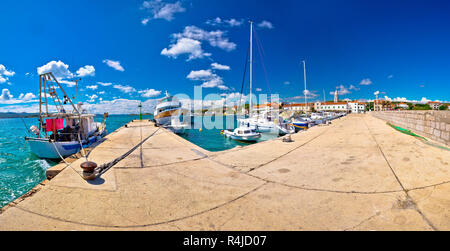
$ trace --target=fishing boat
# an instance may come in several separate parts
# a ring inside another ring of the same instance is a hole
[[[160,100],[157,106],[155,107],[154,118],[157,124],[166,128],[167,128],[175,133],[179,134],[183,134],[188,125],[184,123],[182,123],[180,118],[183,117],[183,114],[187,114],[187,111],[182,108],[182,104],[176,97],[172,96],[166,91],[166,96]]]
[[[67,157],[78,152],[84,147],[88,146],[104,137],[107,133],[105,122],[109,114],[105,113],[102,123],[94,122],[95,115],[86,113],[82,108],[82,104],[77,102],[76,107],[58,81],[51,72],[40,75],[40,93],[39,122],[38,126],[32,125],[29,130],[30,136],[24,139],[30,146],[32,152],[40,158],[49,159],[58,159]],[[56,109],[49,110],[49,99],[53,100],[53,103]],[[58,97],[57,89],[61,91],[65,96],[62,100]],[[73,108],[71,112],[67,112],[67,108]]]

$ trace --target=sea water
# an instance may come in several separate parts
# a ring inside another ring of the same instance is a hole
[[[236,116],[216,116],[212,117],[206,116],[204,117],[196,117],[193,119],[194,123],[192,129],[186,130],[186,133],[181,135],[180,136],[193,143],[209,151],[221,151],[233,148],[237,146],[245,146],[253,143],[238,142],[227,137],[220,132],[223,130],[236,128],[238,124]],[[269,134],[263,134],[259,141],[264,141],[278,137],[277,135]]]
[[[40,159],[31,152],[29,145],[25,142],[24,138],[29,135],[27,129],[32,125],[38,125],[38,118],[10,118],[6,119],[0,119],[0,208],[26,193],[46,178],[45,170],[59,163],[54,161]],[[232,129],[237,125],[237,121],[236,117],[198,117],[193,121],[196,121],[195,126],[191,129],[186,130],[185,134],[180,136],[205,149],[211,151],[221,151],[233,148],[237,146],[245,146],[249,143],[238,142],[224,136],[220,132],[225,129]],[[112,132],[134,119],[139,119],[138,115],[110,115],[106,123],[107,132]],[[276,135],[263,135],[260,141],[276,138]],[[96,116],[95,121],[102,122],[102,116]],[[144,116],[143,119],[151,119],[151,116]]]

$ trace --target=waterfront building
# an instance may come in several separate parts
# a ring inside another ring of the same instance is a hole
[[[320,104],[319,112],[320,111],[326,111],[343,112],[350,112],[349,107],[347,102],[342,101],[338,102],[325,102]]]
[[[366,109],[366,104],[362,102],[354,101],[350,102],[348,104],[349,107],[348,107],[351,113],[365,113]]]
[[[438,110],[439,108],[442,104],[440,102],[436,101],[431,101],[427,103],[429,104],[428,105],[434,110]]]
[[[312,112],[315,105],[314,103],[308,103],[306,104],[302,103],[295,103],[291,104],[285,104],[283,107],[284,110],[293,111],[311,112]]]
[[[401,109],[409,109],[409,108],[408,104],[407,104],[403,102],[396,104],[396,108]]]

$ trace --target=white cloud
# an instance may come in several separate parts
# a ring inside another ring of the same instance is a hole
[[[103,86],[110,86],[113,84],[111,83],[97,82],[99,84]]]
[[[349,89],[351,90],[355,90],[356,91],[361,89],[353,85],[350,85]]]
[[[102,60],[104,61],[102,62],[106,64],[110,67],[115,69],[115,70],[123,72],[124,70],[124,69],[121,65],[119,61],[109,60],[109,59]]]
[[[0,83],[4,83],[9,79],[0,75]]]
[[[182,5],[180,1],[178,1],[174,3],[165,3],[160,0],[156,0],[152,1],[144,1],[140,9],[144,9],[148,11],[152,14],[152,17],[148,17],[141,21],[141,23],[145,25],[147,24],[149,20],[154,19],[164,19],[168,21],[170,21],[174,19],[174,14],[179,13],[185,12],[186,10]],[[145,22],[143,21],[146,20]]]
[[[11,95],[9,90],[8,89],[4,89],[3,88],[2,93],[0,96],[0,100],[3,101],[7,101],[13,98],[13,96]]]
[[[207,20],[206,24],[214,26],[224,25],[225,26],[233,27],[240,26],[243,24],[243,20],[237,20],[233,18],[232,18],[228,20],[223,20],[219,17],[216,18],[211,20]]]
[[[345,95],[351,93],[348,88],[347,88],[343,85],[341,85],[337,87],[338,95]],[[332,95],[336,94],[335,93],[334,91],[329,93]]]
[[[255,88],[256,92],[261,92],[263,90],[260,88],[256,88],[256,90]]]
[[[153,89],[148,89],[144,90],[138,91],[139,94],[141,94],[141,96],[147,98],[159,96],[161,93],[161,91],[157,91]]]
[[[128,85],[114,85],[113,88],[115,88],[121,91],[121,92],[128,93],[136,92],[136,89]]]
[[[424,97],[422,97],[422,99],[418,102],[423,103],[427,103],[431,101],[431,100],[428,99]]]
[[[66,78],[72,78],[73,74],[69,71],[69,66],[61,61],[59,60],[57,61],[51,61],[46,64],[42,66],[37,68],[37,72],[38,74],[42,74],[50,72],[59,80]]]
[[[243,21],[241,20],[239,21],[235,19],[231,19],[224,21],[229,24],[228,25],[232,27],[237,26],[239,26],[243,24]]]
[[[97,94],[101,95],[105,94],[105,91],[96,92],[99,93]]]
[[[59,83],[62,83],[67,85],[67,87],[74,87],[76,84],[77,83],[73,81],[63,80],[58,80]]]
[[[145,18],[141,20],[141,22],[144,26],[148,24],[147,23],[150,21],[150,18]]]
[[[197,71],[191,71],[187,77],[188,79],[193,80],[205,80],[209,79],[215,75],[211,70],[199,70]]]
[[[98,85],[90,85],[85,87],[88,89],[94,90],[98,89]]]
[[[4,65],[2,64],[0,64],[0,75],[4,75],[10,77],[14,76],[15,74],[15,72],[13,71],[8,71]]]
[[[380,94],[380,91],[376,91],[375,93],[374,91],[374,95],[376,95],[376,96]]]
[[[286,85],[290,85],[290,82],[289,81],[285,81],[284,84]]]
[[[99,97],[95,94],[94,94],[90,96],[89,95],[85,95],[90,99],[86,101],[89,103],[91,103],[95,102],[95,100]]]
[[[226,90],[230,89],[228,87],[224,85],[223,80],[221,77],[214,73],[209,69],[207,70],[191,71],[187,77],[188,79],[196,81],[203,81],[202,85],[200,85],[204,88],[216,88],[216,87],[222,90]]]
[[[372,84],[372,81],[368,78],[364,79],[360,82],[360,85],[367,85],[365,86],[370,85]]]
[[[390,75],[386,78],[391,79],[395,76],[391,74],[392,75]]]
[[[20,99],[26,102],[29,101],[31,101],[37,97],[32,93],[26,93],[25,95],[21,94],[19,97],[19,99]]]
[[[88,65],[85,66],[80,68],[76,72],[76,73],[78,77],[95,76],[95,70],[94,66]]]
[[[261,28],[273,29],[274,27],[272,23],[268,21],[265,20],[263,21],[257,25],[260,29]]]
[[[208,20],[207,19],[206,24],[214,26],[218,25],[223,23],[222,19],[219,17],[214,18],[216,19]]]
[[[173,34],[172,36],[177,39],[184,38],[188,38],[200,41],[207,41],[211,46],[220,48],[227,51],[231,51],[236,48],[236,44],[229,41],[229,39],[225,37],[226,33],[227,32],[219,30],[215,31],[206,31],[202,29],[195,26],[187,26],[182,33]]]
[[[119,99],[115,99],[110,101],[103,100],[96,104],[85,104],[84,106],[90,113],[101,114],[107,112],[110,114],[123,114],[138,113],[139,111],[138,105],[142,102],[140,100]],[[146,113],[150,113],[154,112],[154,109],[158,102],[158,99],[150,99],[143,102],[142,103],[142,112]]]
[[[231,69],[230,67],[226,65],[222,65],[217,63],[212,63],[211,66],[213,69],[222,70],[227,70],[227,71]]]
[[[178,39],[176,44],[171,44],[169,49],[165,48],[161,51],[161,55],[164,55],[169,57],[176,58],[180,55],[183,54],[189,54],[188,61],[193,59],[202,58],[206,56],[211,56],[211,54],[210,53],[206,53],[202,50],[201,46],[201,42],[193,39],[187,38],[181,38],[179,39]]]
[[[35,100],[36,96],[32,93],[27,93],[25,94],[21,93],[17,99],[13,97],[13,96],[8,89],[3,89],[0,96],[0,104],[16,104],[25,103],[38,102],[38,100]]]
[[[0,84],[3,83],[7,82],[9,79],[9,77],[11,77],[15,75],[15,72],[13,71],[7,70],[5,66],[2,64],[0,64]]]

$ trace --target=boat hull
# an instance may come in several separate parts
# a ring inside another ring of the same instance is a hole
[[[237,141],[254,142],[255,142],[261,138],[261,135],[247,136],[241,136],[235,135],[231,135],[230,138]]]
[[[47,159],[60,159],[60,156],[65,157],[72,155],[80,151],[81,147],[78,141],[74,142],[75,141],[67,142],[55,142],[53,143],[47,140],[34,139],[30,139],[26,141],[29,143],[31,150],[37,157]]]
[[[81,146],[79,141],[60,142],[51,142],[45,139],[31,138],[26,138],[26,140],[29,144],[32,152],[38,157],[42,159],[59,159],[67,157],[79,152],[81,150]],[[97,141],[103,137],[100,136],[94,136],[83,142],[83,147],[87,146]]]

